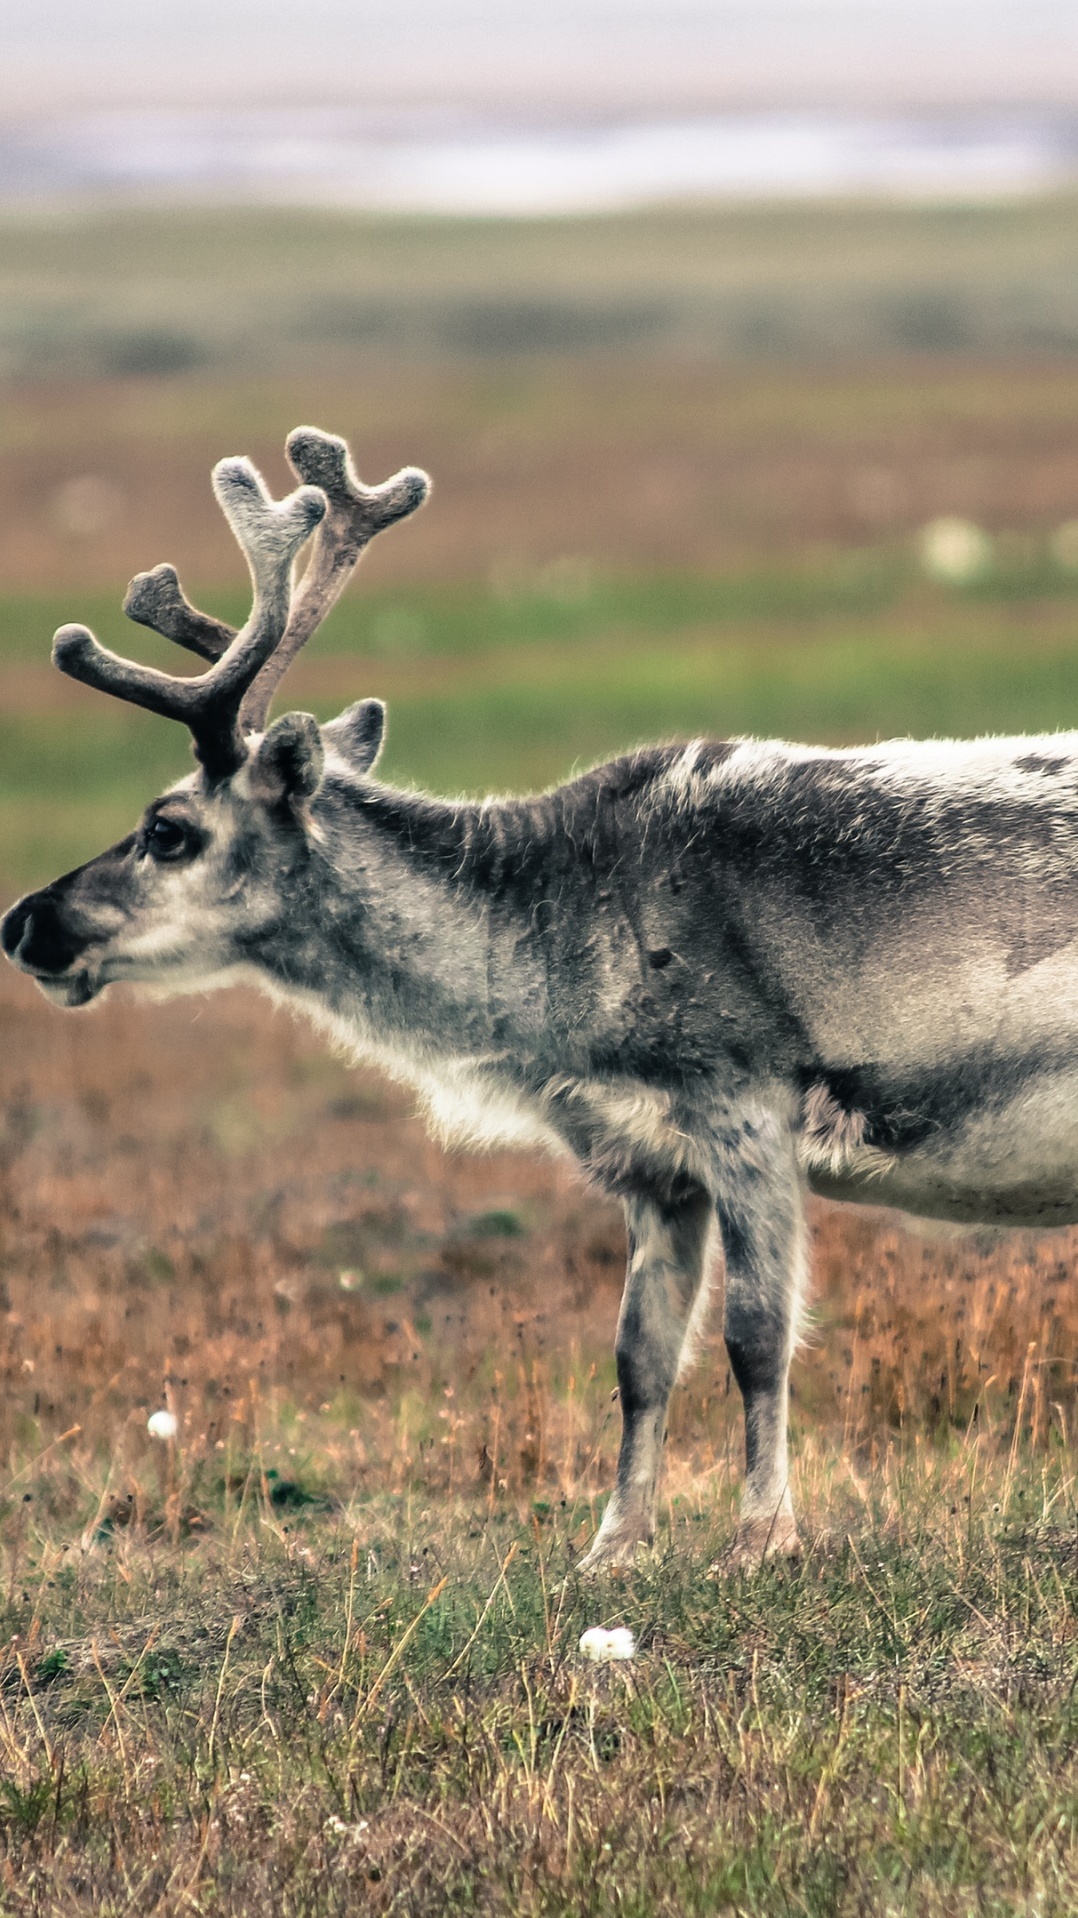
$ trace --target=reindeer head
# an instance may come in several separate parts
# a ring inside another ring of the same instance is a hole
[[[60,1005],[83,1006],[113,980],[143,981],[174,988],[204,982],[241,962],[275,915],[306,853],[309,803],[321,780],[327,743],[360,774],[370,769],[380,746],[385,715],[379,701],[365,700],[322,729],[310,714],[288,714],[264,731],[270,701],[288,666],[338,599],[366,545],[378,531],[413,512],[427,496],[430,481],[417,469],[404,469],[376,489],[357,479],[344,441],[306,426],[291,433],[286,450],[301,487],[279,503],[271,499],[256,469],[244,458],[221,461],[213,475],[214,492],[248,562],[253,584],[252,614],[239,633],[189,605],[171,565],[135,577],[123,605],[128,616],[211,662],[205,673],[187,679],[122,659],[101,646],[84,626],[65,626],[55,635],[53,657],[60,670],[89,685],[188,725],[199,769],[151,804],[134,832],[88,864],[17,902],[0,924],[5,953]],[[314,550],[301,582],[293,592],[293,562],[316,527]]]

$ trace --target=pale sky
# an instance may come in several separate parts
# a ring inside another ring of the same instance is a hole
[[[136,104],[438,103],[570,111],[712,106],[1078,103],[1078,0],[410,0],[395,11],[381,0],[81,0],[0,0],[0,115]]]

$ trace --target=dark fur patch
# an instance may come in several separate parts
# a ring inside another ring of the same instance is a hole
[[[1067,757],[1045,755],[1036,753],[1029,753],[1015,759],[1014,764],[1017,770],[1034,774],[1042,774],[1046,776],[1054,776],[1068,770],[1077,771],[1074,760]]]

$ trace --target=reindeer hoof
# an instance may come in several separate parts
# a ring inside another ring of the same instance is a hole
[[[731,1544],[709,1568],[717,1577],[751,1573],[758,1570],[766,1560],[797,1560],[801,1555],[801,1545],[795,1521],[791,1515],[780,1514],[774,1520],[758,1519],[746,1521],[740,1525]]]
[[[587,1580],[600,1576],[624,1577],[635,1569],[642,1557],[650,1550],[652,1540],[645,1536],[613,1538],[607,1541],[596,1540],[588,1552],[575,1568],[578,1577]]]

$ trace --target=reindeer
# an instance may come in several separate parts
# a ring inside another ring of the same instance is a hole
[[[253,575],[253,612],[239,633],[193,609],[169,566],[135,578],[124,605],[128,615],[211,662],[199,677],[172,676],[114,656],[78,625],[58,631],[53,658],[65,674],[189,726],[198,768],[150,804],[136,830],[97,858],[15,904],[0,926],[4,951],[59,1006],[83,1007],[114,981],[181,991],[247,979],[309,1016],[339,1044],[414,1084],[443,1132],[473,1142],[539,1143],[565,1154],[625,1207],[630,1255],[615,1344],[623,1430],[615,1487],[583,1570],[625,1565],[651,1538],[668,1397],[703,1320],[715,1239],[725,1260],[725,1341],[744,1405],[747,1467],[731,1566],[798,1553],[787,1461],[787,1379],[805,1281],[805,1191],[960,1222],[1051,1226],[1078,1221],[1078,737],[886,745],[839,751],[742,740],[645,747],[534,798],[446,802],[376,780],[385,709],[366,698],[323,727],[301,712],[265,723],[277,682],[339,595],[369,538],[422,503],[429,481],[411,468],[372,490],[357,481],[343,440],[303,427],[287,443],[299,490],[275,503],[248,461],[223,461],[213,485]],[[313,557],[294,591],[292,563],[314,529]]]

